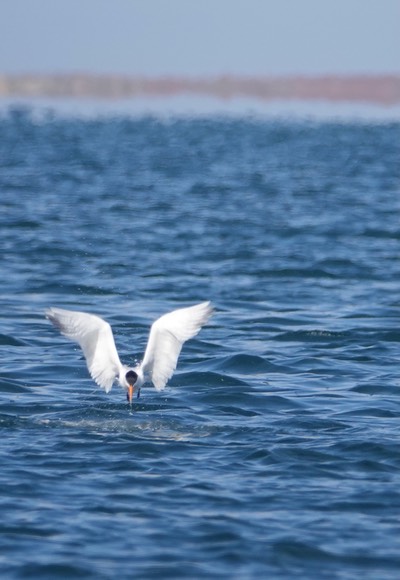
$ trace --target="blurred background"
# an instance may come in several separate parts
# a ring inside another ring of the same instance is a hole
[[[400,18],[400,6],[397,0],[373,1],[353,0],[324,3],[314,0],[291,1],[259,0],[225,0],[196,2],[192,0],[119,0],[116,4],[105,0],[73,0],[69,2],[5,0],[0,5],[0,93],[4,97],[32,96],[39,97],[95,97],[137,100],[143,97],[165,97],[190,94],[194,105],[205,98],[254,99],[257,103],[283,100],[352,101],[397,106],[400,100],[399,62],[400,44],[397,24]]]
[[[0,71],[7,73],[49,73],[72,72],[113,73],[143,75],[186,75],[195,76],[229,74],[257,75],[386,73],[400,73],[398,24],[400,17],[400,6],[398,0],[339,0],[335,2],[277,0],[205,0],[199,3],[193,0],[120,0],[115,3],[105,0],[71,0],[67,2],[55,2],[51,0],[2,0],[0,7]]]

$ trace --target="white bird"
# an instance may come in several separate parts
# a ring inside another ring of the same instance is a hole
[[[197,335],[201,328],[207,321],[213,313],[212,304],[208,301],[190,307],[178,309],[161,316],[151,326],[148,342],[142,362],[134,367],[130,367],[122,364],[117,353],[111,326],[104,319],[92,314],[55,308],[51,308],[46,311],[46,316],[60,331],[65,336],[79,344],[84,354],[89,372],[94,381],[108,393],[111,389],[114,381],[118,379],[119,385],[127,390],[127,398],[131,405],[135,388],[139,397],[141,387],[148,379],[152,382],[157,391],[163,390],[175,371],[178,359],[183,343]]]

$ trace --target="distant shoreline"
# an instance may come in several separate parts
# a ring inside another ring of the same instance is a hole
[[[116,75],[108,74],[99,75],[78,73],[76,74],[14,74],[0,74],[0,97],[15,98],[60,98],[65,99],[92,98],[108,100],[136,99],[146,97],[168,97],[186,95],[212,97],[222,100],[229,100],[237,98],[250,98],[262,101],[294,101],[358,102],[390,106],[400,104],[400,74],[372,75],[337,75],[269,77],[253,76],[225,76],[193,78],[173,76],[153,77]]]

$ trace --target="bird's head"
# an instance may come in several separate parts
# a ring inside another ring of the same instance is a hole
[[[137,373],[132,370],[130,370],[126,373],[125,378],[128,384],[128,389],[127,396],[129,404],[132,404],[132,400],[134,391],[135,384],[138,378],[138,377]]]

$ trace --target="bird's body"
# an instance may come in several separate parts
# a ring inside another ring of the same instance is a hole
[[[46,311],[46,316],[60,331],[65,336],[79,344],[84,354],[89,372],[95,382],[107,392],[110,391],[115,380],[126,390],[130,403],[135,389],[140,393],[140,387],[148,380],[152,382],[156,390],[160,391],[164,389],[167,382],[174,372],[183,343],[197,335],[203,325],[207,322],[213,311],[210,302],[204,302],[194,306],[178,309],[164,315],[157,319],[151,327],[148,341],[143,360],[140,364],[130,367],[122,364],[116,349],[111,326],[101,318],[95,315],[82,312],[53,308]]]

